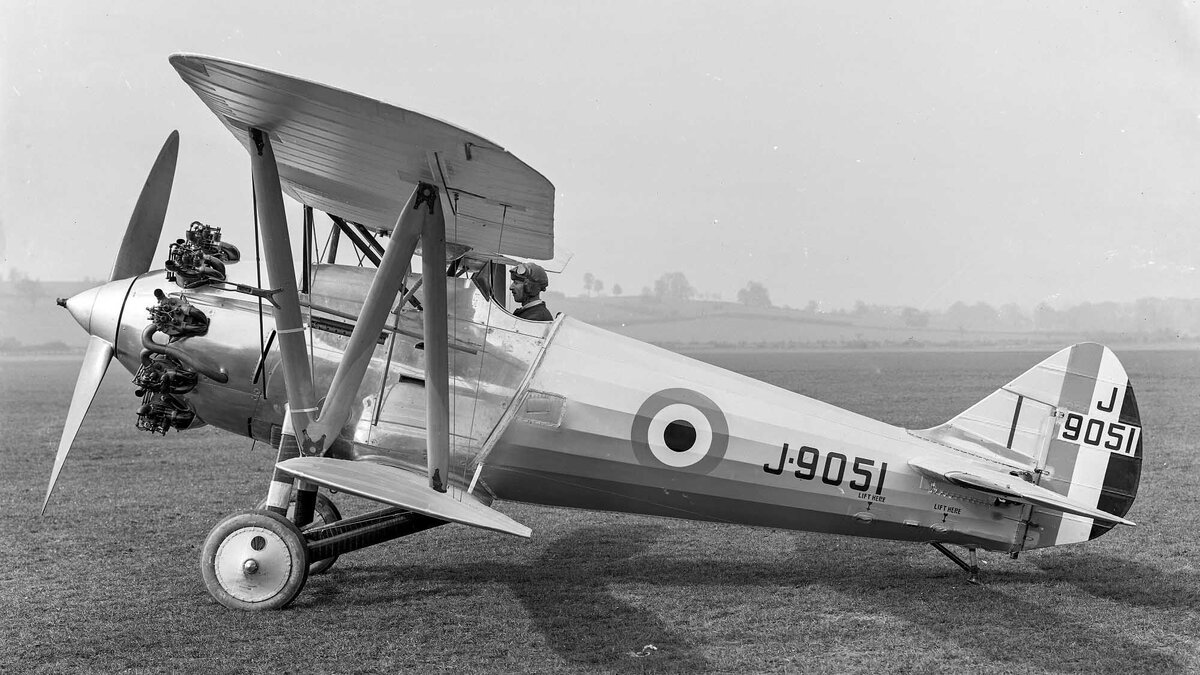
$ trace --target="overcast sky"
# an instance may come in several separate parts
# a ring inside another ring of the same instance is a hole
[[[164,239],[175,239],[192,219],[224,227],[226,239],[253,251],[249,169],[245,152],[168,66],[170,52],[189,51],[238,60],[344,88],[456,123],[499,143],[549,178],[557,188],[556,242],[576,256],[551,289],[578,294],[586,271],[634,295],[665,272],[682,271],[700,291],[731,299],[750,280],[763,282],[777,304],[849,307],[855,300],[941,309],[957,300],[1063,304],[1153,296],[1200,297],[1200,67],[1200,11],[1195,2],[788,2],[240,3],[27,2],[7,0],[0,4],[0,274],[16,268],[44,281],[107,276],[134,201],[157,150],[172,128],[181,131],[180,161]]]

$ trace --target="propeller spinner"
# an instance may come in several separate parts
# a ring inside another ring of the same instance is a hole
[[[149,271],[161,234],[171,193],[178,154],[179,132],[173,130],[163,145],[142,189],[130,219],[108,283],[99,287],[85,291],[65,301],[59,301],[90,335],[81,370],[75,387],[42,509],[44,514],[59,475],[77,433],[114,355],[120,316],[131,282],[121,282]]]

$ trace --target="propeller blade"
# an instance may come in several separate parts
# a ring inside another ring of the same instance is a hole
[[[42,508],[44,514],[59,475],[76,435],[100,385],[114,352],[114,347],[102,339],[92,335],[89,340],[64,427],[50,481]]]
[[[132,214],[113,268],[110,277],[110,281],[132,277],[147,272],[150,268],[160,237],[171,193],[178,154],[179,136],[178,131],[173,131],[166,140],[147,178]]]

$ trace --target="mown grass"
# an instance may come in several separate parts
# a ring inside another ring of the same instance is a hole
[[[0,504],[6,513],[0,546],[0,672],[757,672],[1200,672],[1200,573],[1197,569],[1196,429],[1200,358],[1193,352],[1129,352],[1121,355],[1136,384],[1146,432],[1147,459],[1140,497],[1131,514],[1140,527],[1120,529],[1086,545],[1024,554],[1020,560],[986,554],[983,586],[968,585],[960,571],[928,546],[506,504],[499,508],[535,530],[529,542],[452,525],[344,556],[329,574],[312,578],[291,609],[272,613],[233,613],[211,602],[198,576],[198,550],[210,527],[227,513],[255,504],[265,493],[273,451],[206,428],[157,438],[133,429],[134,396],[123,372],[112,372],[85,424],[46,517],[37,516],[78,363],[72,360],[0,361]],[[1045,355],[1020,353],[864,354],[708,354],[706,359],[907,427],[930,426],[965,408]]]

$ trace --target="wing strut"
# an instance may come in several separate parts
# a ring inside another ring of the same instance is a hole
[[[418,184],[402,211],[393,232],[391,244],[385,250],[342,359],[328,391],[320,416],[310,367],[279,176],[268,132],[251,128],[251,163],[270,287],[279,289],[273,308],[289,405],[276,465],[298,456],[324,454],[348,420],[353,402],[369,366],[377,338],[386,323],[417,246],[421,242],[426,301],[423,316],[426,364],[428,477],[430,487],[439,492],[447,491],[449,460],[449,394],[447,305],[445,277],[445,219],[438,187],[425,183]],[[286,514],[294,476],[276,467],[268,497],[267,508]],[[317,485],[301,479],[298,486],[294,519],[300,527],[310,521]]]
[[[277,165],[268,133],[255,129],[249,130],[254,149],[250,150],[252,176],[269,285],[278,291],[274,296],[272,307],[288,402],[278,454],[277,463],[301,455],[297,431],[304,432],[314,418],[317,408],[315,390],[311,373],[291,246]],[[275,468],[267,498],[267,508],[281,514],[286,514],[294,481],[294,476]],[[303,527],[311,517],[310,497],[315,504],[316,492],[314,488],[310,494],[298,495],[295,521]]]
[[[427,456],[427,468],[430,487],[439,492],[447,492],[449,454],[449,395],[447,285],[445,279],[446,246],[444,217],[437,187],[423,184],[417,188],[427,190],[428,217],[424,219],[424,228],[422,232],[422,274],[425,302],[423,316],[423,328],[425,349]]]

